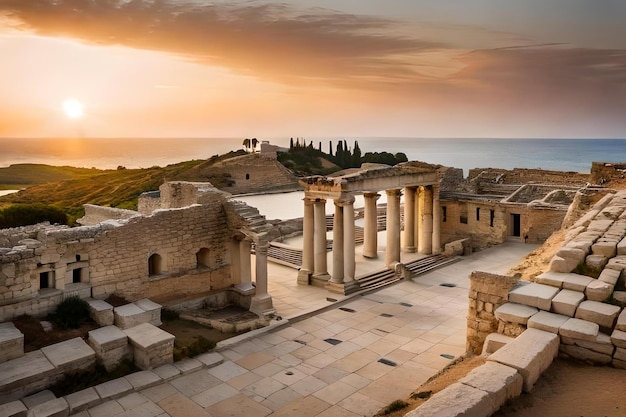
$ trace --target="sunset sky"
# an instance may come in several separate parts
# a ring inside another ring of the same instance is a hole
[[[287,2],[256,1],[150,0],[0,0],[0,137],[278,137],[301,136],[506,137],[626,137],[626,0],[303,0]],[[70,97],[84,106],[71,118],[63,109]]]

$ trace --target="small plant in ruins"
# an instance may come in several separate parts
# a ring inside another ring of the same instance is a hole
[[[89,319],[89,311],[87,302],[77,296],[70,296],[62,301],[57,307],[57,308],[53,315],[54,322],[62,328],[66,329],[70,328],[74,329],[78,328]]]
[[[396,400],[391,403],[384,409],[382,414],[385,415],[401,410],[409,406],[409,403],[406,402],[402,400]]]

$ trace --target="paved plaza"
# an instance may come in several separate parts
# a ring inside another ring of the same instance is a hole
[[[406,398],[411,392],[465,352],[466,317],[468,302],[469,274],[475,270],[504,274],[525,255],[537,247],[516,242],[507,243],[464,257],[456,263],[375,291],[345,297],[332,294],[321,288],[296,285],[297,272],[290,268],[274,264],[269,265],[269,290],[281,320],[273,322],[270,328],[262,329],[222,342],[214,352],[151,371],[165,381],[141,390],[135,390],[77,414],[84,417],[139,416],[177,417],[222,416],[260,417],[265,416],[333,417],[371,416],[394,400]],[[379,261],[357,262],[357,276],[382,267]]]

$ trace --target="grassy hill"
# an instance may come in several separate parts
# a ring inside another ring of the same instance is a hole
[[[95,173],[102,171],[96,169],[78,168],[66,166],[54,166],[39,164],[16,164],[8,167],[0,168],[0,189],[21,189],[33,185],[92,176]]]

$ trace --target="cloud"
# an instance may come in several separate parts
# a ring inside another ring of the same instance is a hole
[[[384,79],[389,82],[419,76],[411,68],[411,54],[443,47],[439,42],[412,38],[395,31],[396,22],[382,18],[337,12],[316,8],[301,11],[284,4],[259,4],[255,2],[234,2],[205,4],[191,1],[89,0],[0,0],[0,12],[19,22],[19,26],[45,36],[72,37],[92,44],[109,45],[122,45],[135,48],[161,51],[178,55],[190,60],[226,67],[240,73],[274,81],[293,84],[327,82],[333,84],[369,81],[384,74]]]

